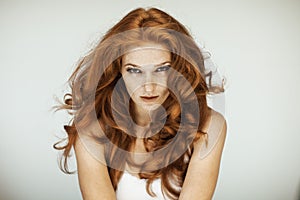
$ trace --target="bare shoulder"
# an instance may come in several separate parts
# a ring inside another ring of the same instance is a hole
[[[216,123],[219,124],[219,141],[220,143],[224,143],[225,141],[226,136],[227,132],[227,122],[224,116],[218,112],[214,111],[213,111],[216,116]]]
[[[207,124],[205,128],[207,133],[204,138],[207,140],[200,139],[194,143],[194,149],[188,168],[186,176],[179,199],[212,199],[213,194],[215,189],[218,177],[223,148],[225,140],[226,134],[226,120],[222,114],[212,110],[211,115],[211,120]],[[198,191],[196,192],[190,192],[192,191]]]
[[[223,152],[222,151],[226,137],[227,127],[227,123],[225,117],[220,113],[214,110],[211,110],[211,115],[210,119],[206,125],[204,129],[207,134],[200,140],[194,143],[194,151],[195,155],[202,159],[206,157],[215,151]]]
[[[108,168],[105,162],[103,162],[104,158],[104,147],[98,143],[90,139],[92,137],[86,137],[82,134],[77,136],[76,141],[74,147],[76,157],[77,165],[78,176],[80,188],[83,198],[83,199],[87,199],[92,200],[101,198],[102,199],[115,199],[115,194],[110,178],[108,171]]]
[[[78,136],[75,143],[74,148],[77,163],[78,173],[78,174],[83,173],[90,172],[88,173],[95,172],[95,173],[100,171],[97,170],[101,169],[101,171],[106,171],[107,169],[106,163],[105,163],[97,157],[99,156],[94,154],[92,151],[82,139]],[[105,152],[103,151],[102,151],[98,153],[101,154],[99,153],[103,154]]]
[[[211,109],[211,116],[216,122],[216,120],[220,122],[226,122],[225,117],[219,112],[215,110]]]
[[[212,137],[213,135],[217,135],[217,136],[226,134],[227,127],[227,123],[225,117],[220,113],[212,109],[211,110],[211,115],[209,124],[207,128],[207,132],[209,137]]]
[[[219,139],[216,142],[221,144],[223,148],[227,132],[227,123],[225,117],[220,113],[216,111],[212,110],[212,115],[215,116],[211,118],[213,119],[212,125],[217,127],[215,131],[214,132],[212,127],[210,135],[211,134],[216,134],[215,138]]]
[[[103,144],[99,142],[97,138],[101,137],[104,133],[100,127],[99,123],[94,122],[89,124],[90,125],[85,128],[79,129],[77,129],[78,132],[74,146],[74,149],[77,161],[78,168],[78,172],[81,169],[85,169],[84,170],[90,167],[95,168],[106,168],[105,155],[104,157],[105,148]]]

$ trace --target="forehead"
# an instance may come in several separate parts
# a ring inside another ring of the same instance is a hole
[[[122,59],[123,59],[123,65],[125,65],[129,63],[132,64],[138,65],[140,66],[152,64],[154,65],[162,63],[167,61],[171,61],[171,55],[169,51],[161,47],[157,47],[153,46],[155,47],[142,47],[136,48],[132,50],[125,54],[124,55]]]

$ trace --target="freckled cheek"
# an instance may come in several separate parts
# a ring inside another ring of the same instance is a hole
[[[169,95],[169,91],[167,83],[167,80],[163,80],[161,79],[159,83],[158,85],[157,83],[156,90],[156,94],[160,95],[162,99],[163,98],[164,98],[168,96]]]
[[[168,82],[167,78],[165,79],[163,79],[161,83],[161,85],[165,88],[169,87],[168,86]]]
[[[164,97],[169,95],[169,91],[167,87],[163,87],[162,89],[161,87],[160,94],[160,95]]]

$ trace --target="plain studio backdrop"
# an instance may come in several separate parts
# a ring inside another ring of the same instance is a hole
[[[68,123],[70,119],[65,111],[54,113],[49,109],[55,104],[54,95],[62,99],[63,93],[69,91],[66,82],[77,62],[102,35],[128,12],[134,8],[155,6],[169,13],[189,28],[194,37],[211,51],[214,60],[227,79],[225,115],[228,123],[228,133],[221,165],[219,179],[214,197],[217,200],[266,200],[299,199],[300,177],[300,92],[299,87],[300,77],[300,2],[295,0],[243,1],[236,0],[222,1],[177,1],[172,0],[156,1],[121,0],[107,1],[20,1],[1,0],[0,5],[0,56],[1,60],[0,87],[1,94],[0,115],[1,120],[0,161],[0,200],[63,200],[67,199],[80,200],[81,196],[76,175],[65,175],[59,169],[57,163],[58,152],[52,148],[53,143],[64,136],[63,125]],[[72,169],[76,168],[74,158],[71,162]]]

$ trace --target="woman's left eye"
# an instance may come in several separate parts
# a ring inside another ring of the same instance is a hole
[[[159,72],[168,71],[170,67],[170,65],[167,65],[159,67],[155,70],[155,72]]]

